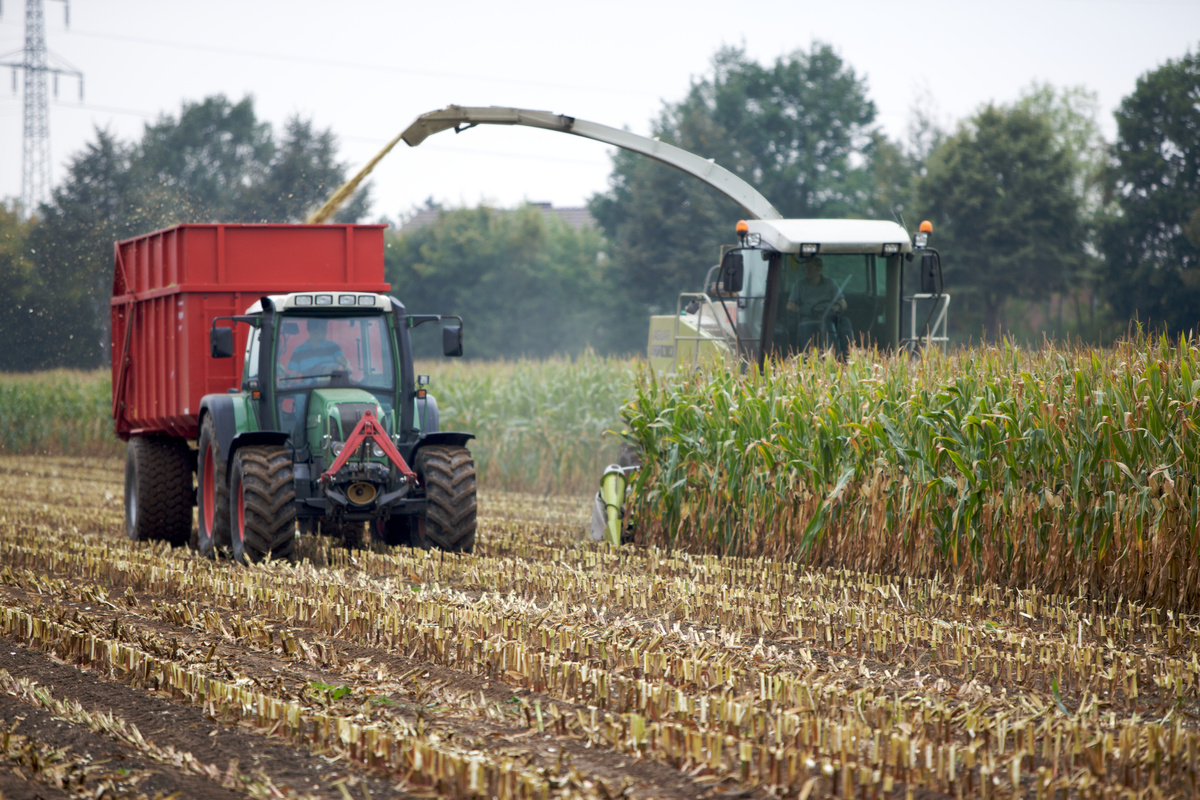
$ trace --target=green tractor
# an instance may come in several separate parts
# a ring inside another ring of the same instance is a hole
[[[226,546],[239,562],[293,558],[297,532],[332,535],[353,548],[369,536],[390,545],[407,545],[470,553],[476,537],[475,463],[466,446],[473,434],[439,431],[437,401],[427,392],[428,376],[414,374],[410,331],[428,322],[452,321],[441,329],[445,356],[462,356],[462,320],[454,316],[410,314],[393,296],[341,290],[265,295],[243,315],[214,317],[209,333],[211,358],[222,359],[234,357],[234,328],[219,321],[249,326],[240,386],[223,394],[207,394],[200,400],[196,499],[199,522],[191,543],[204,555]]]

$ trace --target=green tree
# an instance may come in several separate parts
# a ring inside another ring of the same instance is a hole
[[[1039,298],[1062,289],[1067,278],[1081,263],[1084,239],[1077,198],[1073,190],[1074,169],[1069,153],[1056,139],[1047,117],[1024,108],[1001,108],[989,105],[963,124],[931,154],[921,186],[922,207],[934,223],[938,245],[945,258],[946,281],[954,293],[956,318],[968,321],[958,329],[970,329],[973,322],[981,322],[985,335],[995,340],[1005,332],[1005,308],[1010,297]]]
[[[1057,321],[1053,326],[1059,334],[1067,332],[1067,325],[1063,320],[1063,304],[1068,301],[1074,310],[1074,334],[1093,340],[1099,338],[1106,316],[1098,320],[1095,313],[1102,261],[1099,255],[1097,231],[1104,204],[1104,170],[1110,147],[1102,137],[1098,118],[1099,105],[1096,93],[1081,86],[1059,88],[1047,83],[1034,82],[1024,90],[1015,105],[1047,120],[1056,141],[1063,149],[1073,169],[1072,189],[1078,201],[1083,240],[1083,257],[1072,264],[1072,270],[1065,275],[1063,291],[1039,304],[1044,310],[1047,327],[1053,316],[1053,304],[1057,300]]]
[[[21,322],[0,320],[0,333],[8,343],[21,338],[28,346],[0,354],[0,368],[34,369],[58,366],[85,367],[100,366],[108,347],[109,299],[111,292],[113,242],[174,224],[190,222],[301,222],[307,211],[323,202],[344,179],[344,166],[336,161],[336,144],[331,133],[313,130],[311,123],[295,118],[288,121],[278,146],[269,127],[256,119],[250,98],[234,104],[219,95],[199,103],[185,103],[177,120],[166,115],[147,127],[140,143],[123,143],[108,131],[96,130],[96,138],[71,160],[66,178],[38,210],[38,223],[27,234],[35,273]],[[353,222],[366,211],[368,195],[362,189],[339,215],[339,221]]]
[[[31,369],[27,355],[35,348],[31,336],[37,326],[33,322],[33,310],[29,304],[37,286],[36,270],[31,249],[31,233],[36,224],[35,220],[23,220],[18,202],[0,203],[0,329],[4,335],[4,346],[0,351],[0,372]]]
[[[243,221],[251,188],[262,183],[276,151],[270,125],[257,120],[250,96],[235,104],[220,94],[196,103],[185,101],[178,119],[165,114],[155,123],[147,125],[133,162],[136,183],[142,186],[155,185],[165,188],[177,198],[176,212],[182,222],[219,221]]]
[[[347,166],[337,160],[337,143],[332,131],[315,131],[311,121],[293,117],[286,122],[282,139],[266,169],[262,180],[250,186],[231,218],[257,222],[304,222],[312,211],[321,206],[346,179]],[[334,222],[353,222],[366,217],[370,203],[369,187],[356,192],[334,217]]]
[[[1105,291],[1116,314],[1125,319],[1137,318],[1143,323],[1173,331],[1195,331],[1200,320],[1200,201],[1200,53],[1189,54],[1140,77],[1133,93],[1124,99],[1115,115],[1119,131],[1108,176],[1117,211],[1104,222],[1100,241],[1105,258]]]
[[[714,56],[711,74],[695,81],[684,100],[667,104],[652,127],[654,137],[715,161],[757,187],[786,217],[841,216],[862,212],[868,207],[873,191],[872,157],[875,151],[874,106],[867,98],[865,84],[828,44],[814,43],[808,51],[799,50],[767,67],[750,60],[741,48],[724,48]],[[678,291],[697,288],[707,268],[719,260],[721,245],[733,242],[734,225],[743,213],[731,202],[693,178],[644,157],[622,151],[614,155],[609,190],[591,199],[590,208],[613,246],[614,275],[631,303],[623,349],[638,350],[644,348],[644,312],[673,308]]]
[[[579,352],[589,346],[600,348],[608,336],[609,302],[605,293],[603,240],[595,228],[576,229],[530,205],[511,211],[484,207],[441,210],[434,222],[406,234],[389,235],[385,268],[394,293],[412,313],[455,313],[463,316],[468,358],[537,357]],[[431,330],[417,329],[416,338],[422,356],[440,355],[440,344]]]

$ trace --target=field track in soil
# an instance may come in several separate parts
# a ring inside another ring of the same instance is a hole
[[[0,792],[4,798],[161,797],[197,798],[546,797],[1195,797],[1200,743],[1200,620],[1135,605],[853,573],[803,571],[786,564],[580,543],[587,510],[582,499],[482,493],[477,555],[453,556],[421,551],[346,551],[316,539],[301,542],[302,564],[241,567],[123,538],[121,461],[3,456],[0,463]]]

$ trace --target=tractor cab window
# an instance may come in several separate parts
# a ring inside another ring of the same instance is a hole
[[[373,389],[390,389],[394,383],[394,367],[387,327],[383,316],[338,318],[290,316],[279,322],[279,338],[276,350],[277,366],[277,389],[284,391],[292,389],[334,386]]]
[[[390,416],[394,403],[395,369],[389,331],[384,317],[378,315],[339,318],[289,315],[279,320],[276,350],[276,389],[279,417],[285,429],[293,431],[293,436],[302,439],[308,393],[313,388],[359,388],[372,392],[383,406],[385,417]]]
[[[877,270],[876,254],[828,254],[809,257],[787,254],[782,256],[781,269],[774,299],[774,324],[771,336],[771,350],[780,355],[796,354],[809,349],[833,349],[841,359],[847,355],[851,344],[873,339],[878,335],[884,309],[882,279]]]
[[[243,372],[243,389],[248,391],[250,382],[258,380],[260,337],[260,329],[254,325],[250,330],[245,362]]]

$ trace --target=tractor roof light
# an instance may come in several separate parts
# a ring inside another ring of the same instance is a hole
[[[355,305],[357,301],[356,296],[352,294],[342,294],[338,296],[338,305],[344,306]]]
[[[310,295],[299,295],[294,297],[294,304],[297,306],[311,306],[313,303],[313,297]]]
[[[898,253],[900,249],[900,245],[896,243],[886,243],[882,245],[882,255],[887,256],[894,255]]]
[[[802,255],[809,256],[815,255],[819,252],[820,246],[819,244],[811,243],[802,243],[800,246],[800,251]]]
[[[333,299],[332,295],[326,294],[320,294],[315,297],[316,305],[323,306],[333,305]]]

